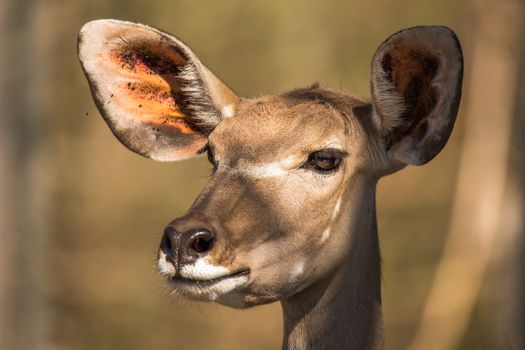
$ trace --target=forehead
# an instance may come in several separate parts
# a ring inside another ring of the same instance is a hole
[[[309,88],[290,92],[282,95],[243,100],[237,106],[235,116],[222,121],[210,136],[209,142],[219,153],[224,152],[242,154],[249,157],[251,153],[259,159],[266,154],[269,158],[274,154],[282,150],[289,152],[311,152],[329,146],[345,148],[347,141],[352,134],[360,132],[359,122],[351,111],[354,107],[365,103],[349,95],[318,88]],[[268,150],[265,152],[252,152],[256,150]]]

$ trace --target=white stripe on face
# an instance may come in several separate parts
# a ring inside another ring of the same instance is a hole
[[[291,276],[293,280],[294,280],[300,277],[304,272],[304,262],[298,262],[294,267],[291,273],[292,276]]]
[[[325,242],[329,239],[331,231],[331,226],[334,221],[337,217],[340,211],[342,198],[340,197],[339,197],[335,205],[333,210],[330,224],[324,231],[320,240],[320,244]]]
[[[224,119],[225,118],[230,118],[234,116],[234,106],[230,104],[231,105],[227,105],[222,108],[221,113]]]
[[[246,176],[257,178],[274,177],[287,175],[292,170],[300,165],[300,159],[297,157],[290,156],[279,161],[257,164],[259,163],[250,163],[242,162],[234,168],[231,168],[226,165],[221,166],[227,169],[231,172],[240,174]],[[340,150],[344,150],[340,142],[331,140],[325,143],[322,148],[328,148]]]
[[[243,163],[239,164],[237,168],[228,168],[228,171],[251,177],[260,178],[282,176],[288,174],[295,164],[295,160],[292,156],[279,161],[259,164]]]
[[[323,233],[321,238],[320,242],[323,243],[328,240],[329,236],[330,238],[330,234],[331,228],[329,227],[327,227]]]
[[[339,197],[334,208],[332,215],[332,222],[336,218],[340,211],[341,203],[341,197]]]

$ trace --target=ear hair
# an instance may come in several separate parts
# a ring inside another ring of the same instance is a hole
[[[202,79],[198,71],[195,63],[190,59],[186,65],[182,67],[177,78],[180,84],[180,89],[184,98],[184,104],[180,107],[187,115],[191,116],[192,123],[202,130],[205,134],[209,134],[221,120],[221,115],[214,105]]]
[[[386,135],[392,130],[401,125],[403,121],[402,117],[406,111],[406,106],[404,98],[398,91],[395,86],[392,78],[390,77],[391,73],[387,73],[380,62],[376,61],[373,68],[377,73],[377,79],[375,87],[376,91],[375,98],[376,108],[374,108],[372,116],[375,127],[379,130],[382,135]]]

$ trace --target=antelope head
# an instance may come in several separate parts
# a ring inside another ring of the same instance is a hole
[[[187,45],[172,35],[143,25],[113,20],[100,20],[86,24],[79,35],[79,56],[98,109],[117,138],[129,149],[143,156],[162,161],[175,161],[206,154],[213,168],[210,180],[185,215],[170,222],[165,229],[158,254],[158,267],[175,291],[191,299],[218,302],[238,309],[280,300],[290,300],[321,284],[326,292],[335,276],[341,275],[354,286],[338,283],[338,290],[373,284],[370,300],[380,305],[379,257],[375,225],[375,186],[379,177],[395,172],[408,164],[419,165],[426,163],[439,153],[449,138],[458,108],[461,91],[462,67],[461,49],[454,33],[446,27],[416,27],[398,32],[381,44],[371,61],[371,101],[367,102],[352,95],[315,85],[274,96],[240,98],[203,65]]]

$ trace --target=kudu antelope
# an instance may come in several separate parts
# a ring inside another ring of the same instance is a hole
[[[185,216],[172,221],[165,229],[158,254],[158,269],[176,292],[191,299],[215,302],[235,308],[244,308],[276,301],[281,301],[284,317],[284,349],[381,349],[383,345],[383,325],[381,305],[380,256],[376,223],[375,190],[378,179],[401,169],[408,164],[421,165],[431,160],[445,145],[453,127],[460,100],[463,66],[461,49],[455,34],[447,27],[435,26],[410,28],[394,34],[381,44],[371,61],[371,103],[351,95],[315,85],[277,95],[250,99],[239,97],[204,66],[185,43],[165,32],[143,25],[113,20],[97,20],[84,25],[79,36],[79,56],[98,109],[117,138],[132,151],[155,160],[174,161],[206,154],[213,167],[211,178]]]

